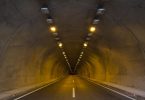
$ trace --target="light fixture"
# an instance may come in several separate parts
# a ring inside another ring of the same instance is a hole
[[[54,33],[56,33],[57,30],[55,26],[50,26],[50,31]]]
[[[91,26],[89,29],[90,32],[93,33],[96,31],[96,27],[95,26]]]
[[[97,14],[104,14],[105,8],[104,9],[103,4],[99,4],[97,7]]]
[[[86,39],[88,41],[91,39],[90,36],[87,36]],[[88,33],[88,35],[89,35],[89,34]]]
[[[55,37],[55,40],[60,41],[60,38],[59,37]]]
[[[89,46],[88,45],[88,43],[86,42],[82,45],[85,47]]]
[[[62,47],[64,45],[60,42],[59,41],[58,45],[61,49]]]
[[[100,21],[99,16],[95,16],[94,21],[93,19],[93,24],[98,24]]]
[[[49,14],[48,6],[44,4],[41,8],[41,12],[45,14]]]
[[[82,55],[85,53],[82,51],[81,54]]]
[[[56,32],[54,32],[53,35],[57,36],[59,34]]]
[[[65,54],[64,50],[63,52],[62,52],[64,56]]]
[[[65,58],[68,58],[66,57],[68,56],[64,55]]]
[[[78,59],[78,62],[80,62],[80,59]]]
[[[46,20],[48,24],[54,23],[53,22],[53,20],[51,16],[48,16]]]

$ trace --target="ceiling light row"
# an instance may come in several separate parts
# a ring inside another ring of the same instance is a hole
[[[83,50],[80,54],[80,55],[75,66],[74,71],[75,71],[82,58],[84,53],[84,52]]]
[[[100,21],[101,16],[105,13],[105,9],[103,4],[101,3],[102,4],[98,4],[96,8],[96,13],[92,23],[91,22],[91,27],[90,25],[88,33],[85,39],[85,42],[83,43],[83,47],[87,47],[88,43],[88,42],[91,38],[92,35],[97,31],[96,26]]]
[[[90,40],[92,35],[96,32],[96,26],[100,21],[101,16],[105,13],[105,9],[103,4],[98,4],[96,8],[96,13],[92,23],[90,27],[89,28],[88,34],[87,35],[83,44],[83,48],[81,53],[80,54],[76,64],[75,67],[74,71],[76,71],[76,69],[80,62],[82,58],[84,53],[84,49],[88,47],[89,40]]]
[[[60,48],[65,59],[66,63],[67,63],[70,70],[72,73],[72,70],[67,56],[66,53],[63,48],[63,44],[60,39],[58,32],[58,30],[55,24],[54,25],[54,21],[52,17],[51,16],[48,6],[45,4],[43,6],[42,4],[41,10],[42,14],[44,14],[46,18],[46,22],[47,22],[49,27],[47,28],[49,28],[49,32],[52,33],[53,37],[54,35],[54,38],[57,42],[58,47]]]

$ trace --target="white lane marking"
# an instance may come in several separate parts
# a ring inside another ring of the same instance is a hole
[[[104,88],[116,93],[129,99],[134,100],[138,100],[134,98],[124,94],[114,90],[106,87],[102,85],[95,83],[96,84]],[[93,81],[93,83],[94,83],[94,82]]]
[[[75,82],[73,79],[73,84]]]
[[[75,88],[72,88],[72,97],[75,98]]]
[[[14,99],[14,100],[18,100],[29,95],[42,89],[56,82],[55,80],[54,82],[53,82],[49,84],[39,88],[35,90],[25,94],[19,97]]]

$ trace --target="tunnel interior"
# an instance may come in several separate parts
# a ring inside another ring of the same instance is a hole
[[[48,0],[0,0],[0,69],[0,92],[21,88],[25,86],[29,86],[37,84],[44,82],[49,82],[53,80],[61,78],[70,75],[68,74],[83,76],[81,77],[92,79],[101,82],[107,82],[138,89],[145,91],[145,22],[145,0]],[[47,5],[55,22],[59,35],[60,40],[63,44],[63,48],[59,47],[55,37],[53,35],[49,30],[49,26],[50,27],[46,21],[46,16],[41,12],[41,8],[43,4]],[[83,47],[83,43],[86,42],[86,39],[89,32],[89,28],[95,15],[96,11],[96,5],[100,2],[104,4],[105,10],[106,8],[105,14],[101,15],[99,24],[95,25],[96,30],[91,37],[87,42],[88,43],[86,48]],[[64,50],[67,57],[67,62],[63,54]],[[77,63],[79,59],[80,54],[82,54],[81,60]]]

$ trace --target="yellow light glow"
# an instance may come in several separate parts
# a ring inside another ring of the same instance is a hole
[[[89,30],[91,32],[95,32],[96,31],[96,27],[95,26],[91,26]]]
[[[62,43],[58,43],[58,45],[60,48],[64,45]]]
[[[56,32],[56,30],[57,30],[55,26],[51,26],[50,29],[51,32]]]
[[[85,48],[86,47],[89,45],[86,43],[83,44]]]

